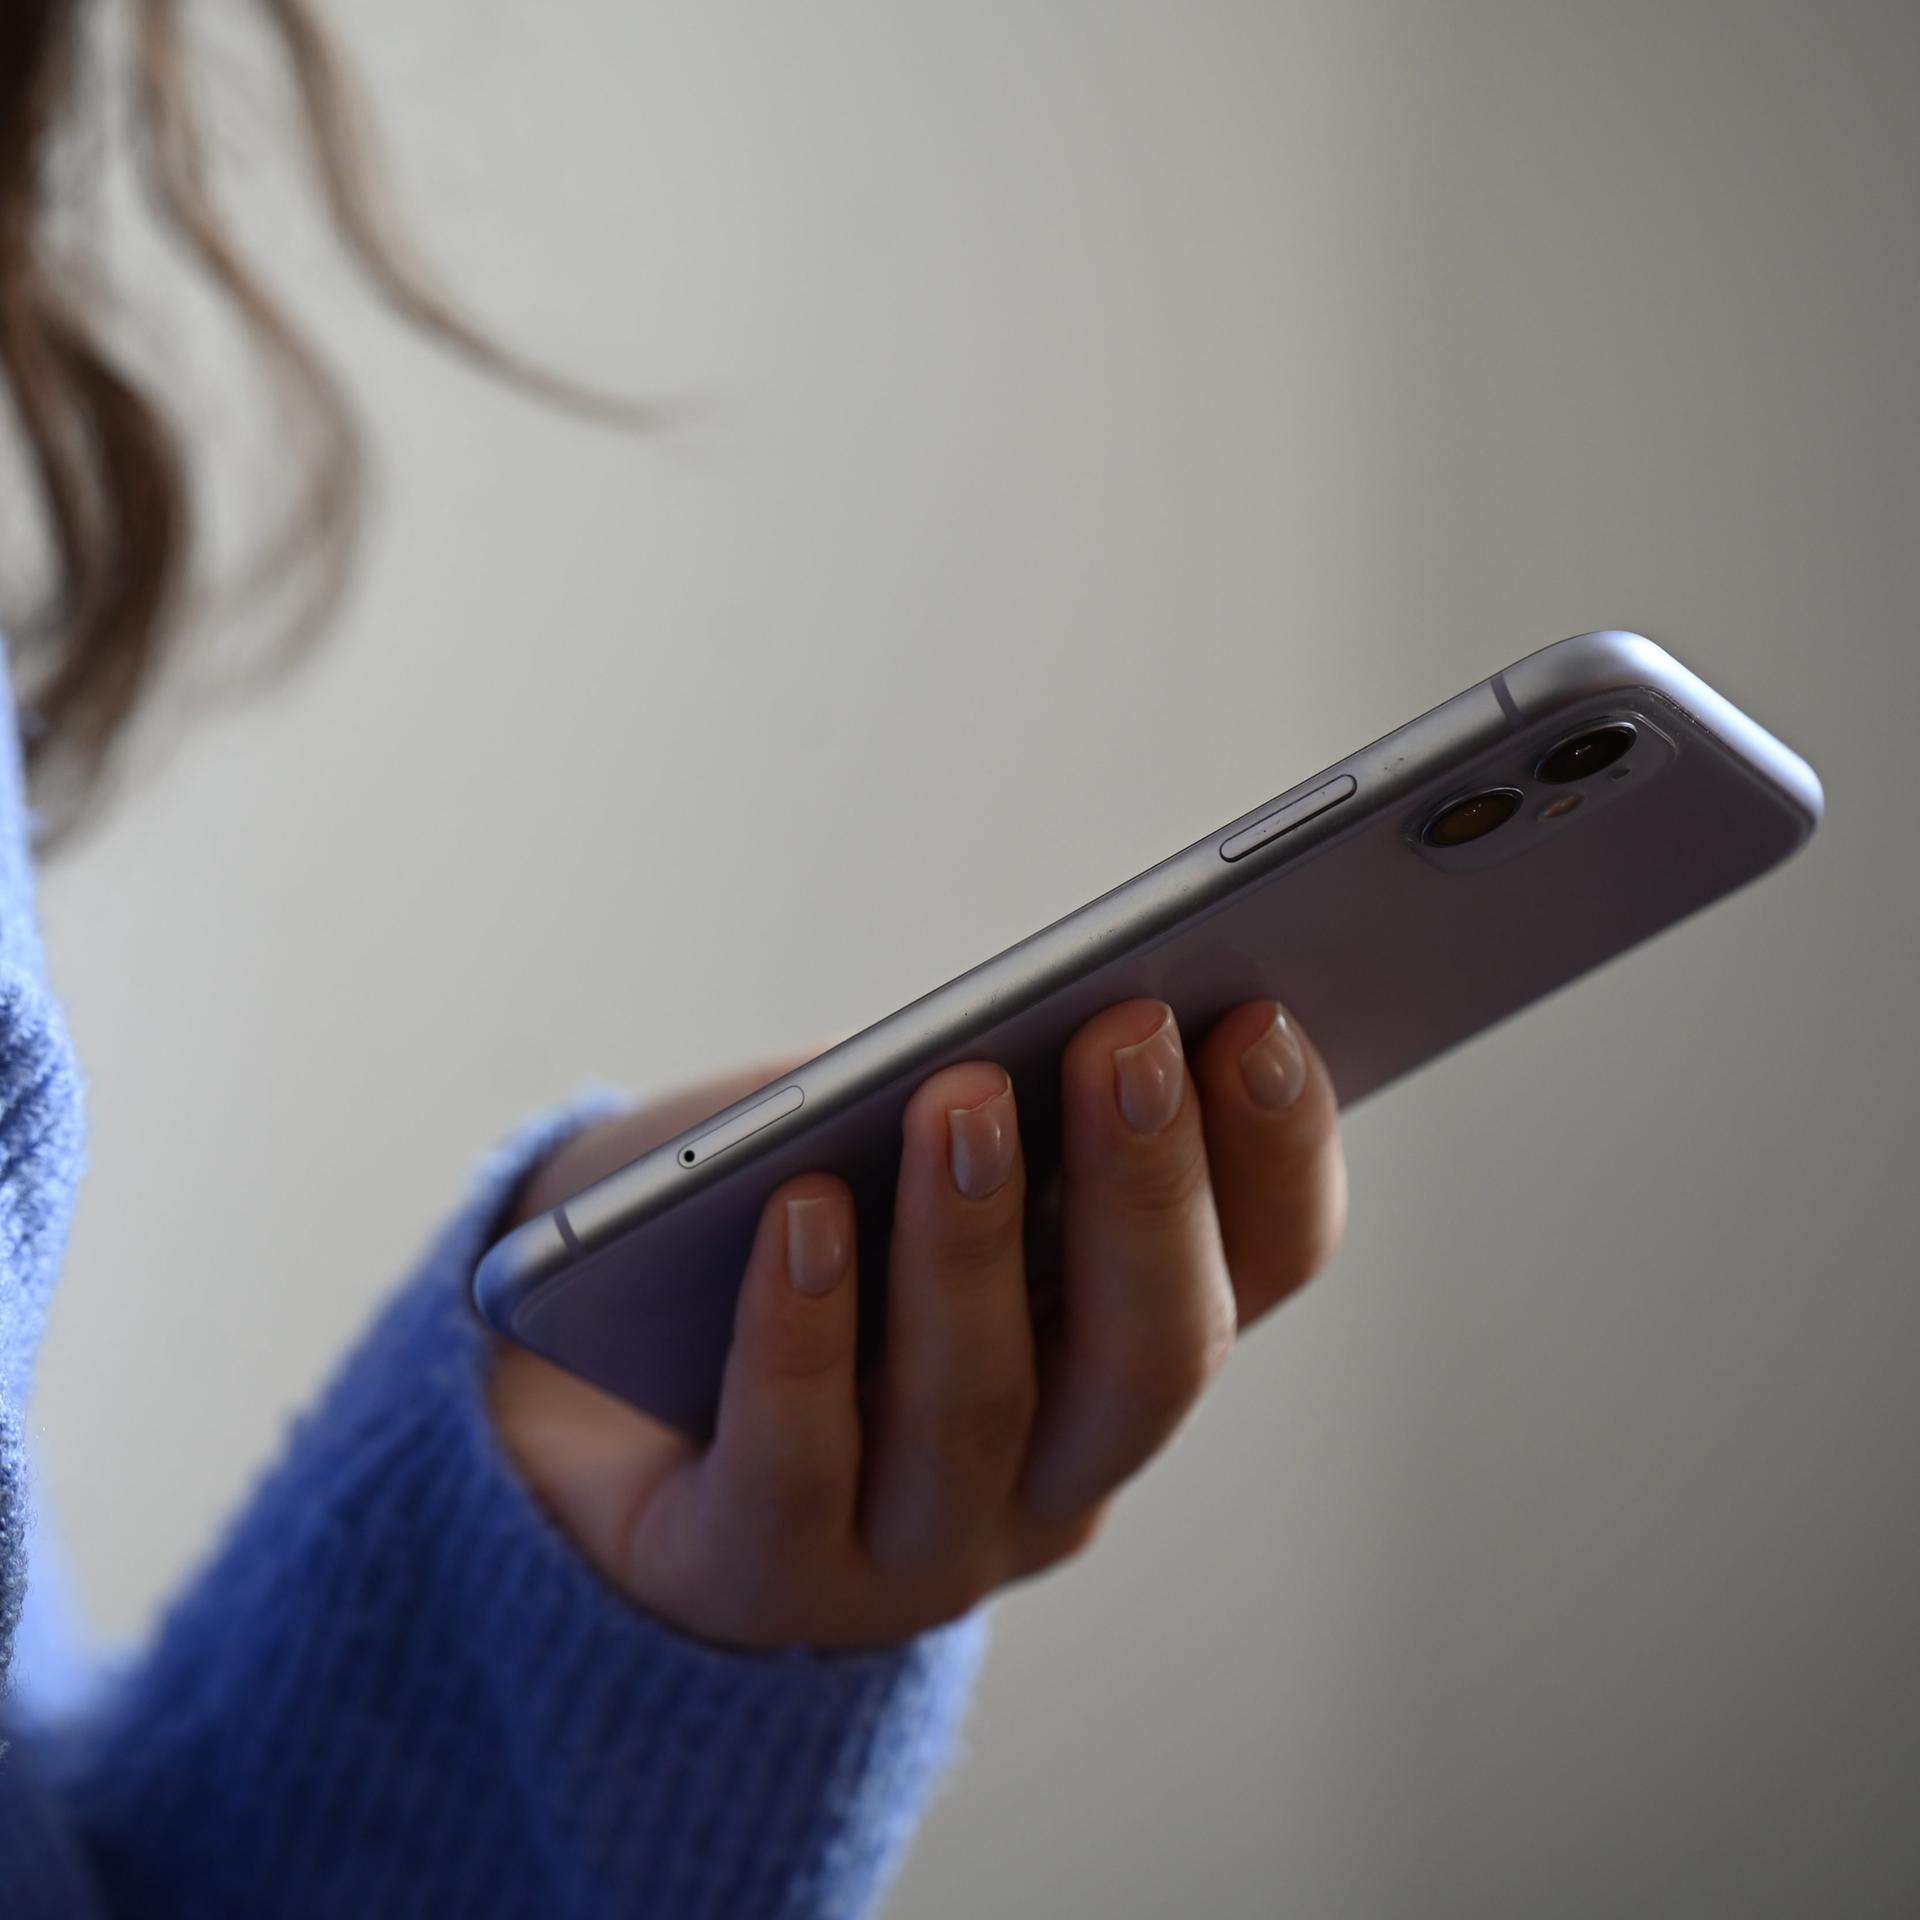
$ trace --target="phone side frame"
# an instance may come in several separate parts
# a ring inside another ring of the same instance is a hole
[[[1823,810],[1821,784],[1805,761],[1655,643],[1636,633],[1602,629],[1544,647],[1222,826],[1196,842],[699,1122],[561,1204],[510,1231],[485,1254],[473,1278],[474,1301],[488,1323],[511,1336],[519,1306],[584,1256],[806,1128],[908,1076],[919,1078],[966,1054],[969,1038],[1032,1006],[1092,967],[1188,925],[1280,868],[1305,859],[1360,820],[1409,803],[1451,766],[1471,760],[1509,736],[1593,698],[1648,691],[1657,694],[1789,803],[1810,836]],[[1356,781],[1353,795],[1233,862],[1221,858],[1221,846],[1239,832],[1345,775]],[[799,1102],[736,1145],[688,1167],[679,1154],[777,1095],[798,1087]]]

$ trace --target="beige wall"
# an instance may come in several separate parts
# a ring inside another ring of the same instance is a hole
[[[1352,1125],[1355,1226],[1335,1274],[1241,1352],[1211,1405],[1085,1565],[1005,1603],[965,1766],[936,1808],[892,1909],[902,1916],[1894,1915],[1920,1908],[1915,1822],[1914,1012],[1920,23],[1910,6],[1397,4],[421,5],[346,5],[392,112],[407,197],[453,279],[514,334],[581,371],[702,403],[674,436],[638,443],[585,431],[451,371],[354,305],[304,229],[280,250],[364,388],[388,463],[384,518],[359,597],[328,656],[280,696],[203,722],[47,888],[54,957],[92,1074],[96,1151],[38,1408],[56,1492],[102,1624],[148,1619],[492,1138],[589,1074],[649,1087],[870,1019],[1534,645],[1605,623],[1650,631],[1774,725],[1828,776],[1830,826],[1803,862],[1386,1097]],[[210,414],[233,412],[183,306]]]

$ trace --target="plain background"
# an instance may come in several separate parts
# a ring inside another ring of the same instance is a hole
[[[1889,1915],[1920,1910],[1914,1098],[1920,446],[1920,18],[1908,4],[983,4],[356,4],[341,8],[386,106],[402,199],[448,279],[511,338],[588,377],[696,405],[651,440],[586,430],[448,366],[354,299],[309,222],[254,221],[362,391],[385,457],[381,524],[349,616],[308,673],[151,746],[142,783],[46,885],[52,955],[91,1075],[94,1155],[37,1407],[54,1488],[101,1626],[147,1622],[497,1135],[592,1077],[648,1089],[862,1024],[1536,645],[1603,624],[1652,633],[1808,754],[1828,779],[1829,825],[1795,866],[1392,1092],[1352,1121],[1354,1225],[1335,1271],[1240,1351],[1210,1404],[1084,1564],[1006,1601],[964,1763],[938,1801],[889,1911],[909,1916]],[[142,271],[210,426],[246,410],[194,301]],[[256,213],[292,200],[268,102],[223,123]]]

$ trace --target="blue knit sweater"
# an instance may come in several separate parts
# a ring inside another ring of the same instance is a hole
[[[984,1638],[980,1615],[889,1651],[729,1654],[685,1638],[613,1597],[573,1554],[502,1461],[480,1397],[484,1349],[466,1298],[467,1279],[513,1186],[534,1161],[608,1102],[598,1094],[528,1126],[483,1164],[472,1188],[153,1640],[76,1718],[36,1714],[26,1636],[0,1743],[0,1916],[13,1920],[118,1916],[542,1916],[846,1916],[870,1910],[888,1882],[954,1738]],[[81,1087],[59,1011],[45,987],[11,707],[0,683],[0,1677],[9,1674],[27,1575],[22,1411],[82,1161]],[[195,1393],[219,1391],[212,1353]]]

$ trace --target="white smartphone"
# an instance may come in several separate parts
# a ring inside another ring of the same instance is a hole
[[[1222,1014],[1249,999],[1275,996],[1295,1012],[1327,1063],[1342,1104],[1350,1104],[1779,864],[1811,835],[1823,809],[1820,782],[1805,762],[1648,638],[1608,630],[1541,649],[709,1118],[502,1238],[482,1259],[473,1282],[478,1309],[498,1331],[692,1435],[711,1431],[743,1266],[765,1201],[791,1175],[825,1168],[851,1183],[857,1210],[863,1356],[877,1348],[903,1107],[927,1075],[959,1059],[995,1059],[1013,1079],[1031,1193],[1042,1194],[1058,1159],[1058,1061],[1071,1034],[1099,1009],[1141,995],[1169,1002],[1191,1044]],[[1048,1269],[1044,1208],[1029,1220],[1030,1272]]]

